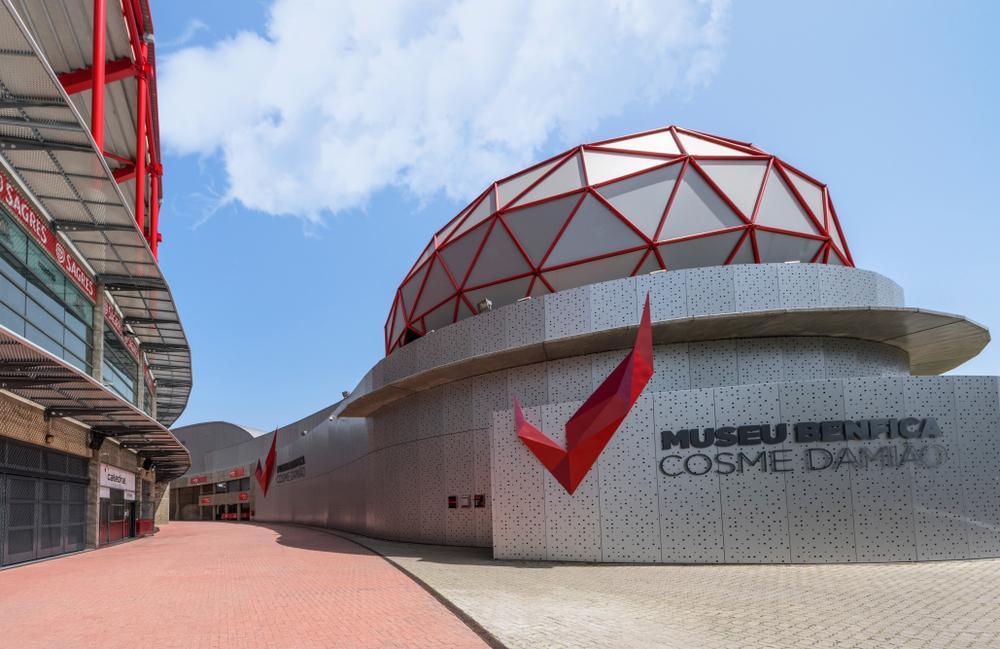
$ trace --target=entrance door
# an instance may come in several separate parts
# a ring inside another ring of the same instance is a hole
[[[21,444],[0,438],[0,564],[4,565],[37,559],[83,549],[85,541],[87,459],[47,449]]]
[[[136,521],[136,505],[135,501],[127,501],[125,510],[128,528],[128,536],[133,539],[137,534]]]
[[[6,525],[6,532],[3,545],[3,564],[32,560],[37,558],[36,547],[37,536],[36,527],[38,516],[38,505],[36,493],[40,481],[33,478],[14,476],[6,476],[4,480],[7,504],[5,513]]]
[[[41,489],[41,495],[39,529],[39,543],[38,554],[39,558],[64,553],[64,528],[63,483],[46,480],[41,480],[39,485]]]

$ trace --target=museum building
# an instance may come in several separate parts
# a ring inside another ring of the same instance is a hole
[[[648,563],[790,563],[908,561],[1000,556],[1000,412],[997,377],[946,375],[988,344],[989,331],[964,317],[905,305],[902,287],[878,273],[856,267],[827,185],[755,145],[673,126],[574,148],[490,185],[431,238],[394,294],[385,326],[385,354],[343,400],[277,432],[277,472],[266,494],[254,485],[254,519],[318,525],[395,540],[491,547],[495,558]],[[199,463],[199,476],[262,462],[273,436],[264,434]],[[191,473],[174,481],[174,488],[191,488]]]
[[[104,545],[148,534],[167,521],[167,483],[189,469],[190,455],[167,429],[184,410],[191,387],[190,351],[171,293],[158,264],[159,212],[162,190],[155,74],[155,42],[147,0],[69,0],[59,3],[5,0],[0,3],[0,565],[4,566]]]

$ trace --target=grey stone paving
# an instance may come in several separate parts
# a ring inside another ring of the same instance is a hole
[[[690,649],[907,647],[917,648],[1000,647],[1000,560],[987,560],[901,564],[844,564],[813,566],[682,566],[596,565],[492,560],[489,550],[399,543],[346,535],[384,555],[440,593],[509,647],[660,647]]]

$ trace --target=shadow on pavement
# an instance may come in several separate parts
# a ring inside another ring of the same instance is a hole
[[[330,534],[326,530],[294,524],[289,524],[262,522],[239,523],[268,529],[278,534],[276,541],[279,545],[297,549],[341,554],[364,555],[378,554],[355,542],[336,534]]]

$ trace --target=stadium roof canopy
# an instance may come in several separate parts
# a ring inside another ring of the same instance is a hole
[[[157,385],[157,419],[169,426],[184,411],[191,388],[191,359],[188,343],[171,294],[155,256],[160,185],[153,46],[144,35],[153,33],[146,2],[109,0],[106,39],[104,156],[90,131],[92,97],[89,88],[93,72],[93,2],[86,0],[46,3],[23,0],[4,0],[0,18],[0,155],[3,164],[39,202],[45,215],[88,265],[97,279],[113,293],[126,325],[139,340]],[[139,119],[139,73],[145,75],[148,136],[142,140],[153,145],[145,152],[154,173],[142,174],[142,205],[136,203]]]
[[[159,235],[158,216],[162,190],[162,169],[160,165],[153,29],[147,0],[67,0],[43,3],[32,0],[0,0],[0,165],[38,205],[40,213],[61,244],[78,257],[99,286],[113,294],[127,335],[135,336],[156,386],[156,426],[170,426],[186,407],[192,384],[190,349],[172,295],[157,262]],[[95,15],[95,7],[103,8],[105,15]]]

